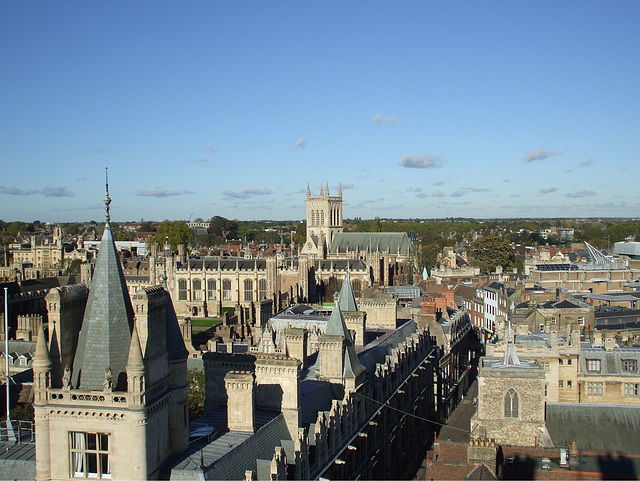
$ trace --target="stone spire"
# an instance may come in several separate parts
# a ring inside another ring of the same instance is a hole
[[[113,237],[109,225],[109,207],[111,200],[109,196],[107,182],[107,192],[104,200],[107,220],[101,242],[79,337],[73,365],[72,386],[77,389],[90,390],[102,390],[107,367],[111,370],[113,378],[113,390],[126,391],[126,368],[133,324],[133,310]]]
[[[339,197],[342,197],[342,187],[340,182],[339,187]]]
[[[349,269],[348,268],[342,285],[338,300],[338,305],[340,306],[340,310],[344,312],[354,311],[358,311],[357,305],[351,284],[350,279]]]
[[[326,186],[325,194],[327,197],[330,196],[329,190],[329,186],[327,181]]]
[[[34,400],[34,404],[38,405],[46,403],[46,390],[50,384],[50,374],[52,363],[47,346],[47,340],[42,322],[39,328],[34,358],[32,362],[34,381],[33,380]]]
[[[320,196],[324,196],[323,186],[321,184],[320,192]]]
[[[137,329],[134,324],[134,328],[132,331],[131,342],[130,342],[128,359],[126,368],[127,372],[132,371],[144,371],[145,367],[138,334]]]
[[[511,331],[511,324],[509,321],[508,329],[508,333],[507,346],[505,350],[502,365],[505,366],[519,366],[520,364],[515,348]]]
[[[310,187],[308,183],[307,192],[307,198],[309,198],[311,196]]]
[[[343,369],[343,375],[348,379],[356,379],[366,370],[360,362],[357,356],[354,343],[351,334],[347,328],[340,308],[339,302],[336,302],[326,328],[325,335],[330,336],[341,336],[344,340]]]

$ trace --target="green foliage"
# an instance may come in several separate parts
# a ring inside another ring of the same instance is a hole
[[[80,274],[80,270],[82,262],[80,259],[73,259],[69,264],[65,272],[65,275],[76,274]]]
[[[219,216],[214,216],[210,221],[210,226],[208,232],[216,236],[224,238],[226,243],[226,240],[235,239],[238,237],[238,228],[239,226],[237,221],[227,219],[223,217]]]
[[[431,276],[432,269],[437,266],[437,259],[438,255],[442,250],[443,246],[441,242],[439,243],[432,231],[427,229],[421,237],[420,242],[416,248],[416,264],[419,275],[426,268],[428,275]]]
[[[188,409],[190,421],[194,420],[201,416],[204,412],[204,410],[206,395],[205,376],[204,371],[197,369],[190,369],[188,372],[188,380],[189,384],[188,391]]]
[[[27,421],[34,422],[34,409],[32,403],[25,403],[23,404],[19,404],[11,409],[11,421]]]
[[[12,222],[6,226],[6,232],[11,235],[17,236],[19,233],[23,233],[27,232],[27,225],[25,222],[19,221],[16,221]]]
[[[79,233],[79,225],[76,223],[65,224],[64,230],[67,234],[75,236]]]
[[[501,266],[506,271],[515,268],[522,269],[521,263],[508,239],[493,235],[482,237],[472,244],[469,251],[472,264],[480,268],[482,274],[488,274],[494,272],[497,266]]]
[[[159,224],[156,230],[156,235],[149,239],[149,243],[158,245],[161,249],[167,241],[173,251],[177,250],[179,245],[189,246],[193,242],[194,236],[192,229],[188,227],[187,223],[184,221],[172,221],[166,220]]]

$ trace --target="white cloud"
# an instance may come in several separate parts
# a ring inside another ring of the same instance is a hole
[[[575,198],[592,197],[597,195],[595,191],[589,190],[583,190],[578,192],[570,193],[566,194],[566,197]]]
[[[210,152],[212,153],[218,151],[214,147],[208,144],[204,147],[205,152]]]
[[[577,166],[580,167],[588,167],[592,165],[593,165],[593,163],[592,159],[587,159],[587,160],[579,162]]]
[[[439,156],[431,155],[427,153],[420,154],[422,155],[417,155],[405,154],[402,158],[398,165],[407,168],[417,168],[421,169],[430,168],[438,168],[442,167],[443,162]]]
[[[222,192],[223,196],[228,199],[247,199],[253,196],[260,195],[271,195],[272,191],[266,188],[246,188],[239,192],[227,190]]]
[[[46,197],[72,197],[75,195],[65,187],[46,187],[41,190],[42,195]]]
[[[28,190],[23,190],[19,188],[15,187],[7,187],[3,185],[0,185],[0,194],[12,195],[19,196],[28,196],[40,194],[46,197],[73,197],[74,193],[70,192],[66,187],[45,187],[39,190],[34,189]]]
[[[145,196],[152,197],[163,198],[171,196],[178,196],[182,195],[193,194],[193,192],[189,191],[173,191],[165,189],[158,187],[151,187],[143,191],[138,189],[135,193],[138,196]]]
[[[555,151],[551,151],[545,148],[541,148],[539,149],[535,149],[526,154],[523,159],[525,163],[530,163],[530,162],[543,160],[549,157],[560,155],[560,153]]]
[[[303,138],[300,138],[299,140],[294,143],[293,148],[296,149],[304,149],[306,146],[307,141]]]
[[[391,116],[385,116],[382,114],[378,114],[373,117],[372,122],[373,124],[378,126],[385,125],[397,125],[399,124],[399,120],[395,117]]]
[[[550,187],[548,188],[539,190],[538,193],[539,194],[547,194],[559,191],[557,187]]]
[[[431,185],[436,186],[441,186],[445,184],[445,182],[443,181],[436,181]]]

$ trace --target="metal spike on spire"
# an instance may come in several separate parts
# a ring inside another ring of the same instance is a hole
[[[109,196],[108,171],[108,167],[106,167],[106,194],[104,200],[106,211],[106,223],[108,224],[110,221],[110,209],[111,199]]]

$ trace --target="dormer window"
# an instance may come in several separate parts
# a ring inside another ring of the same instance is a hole
[[[586,367],[588,372],[593,372],[600,373],[601,371],[601,360],[599,359],[587,359],[586,362]]]
[[[622,371],[625,372],[633,372],[633,373],[637,372],[637,361],[634,359],[622,359]]]

